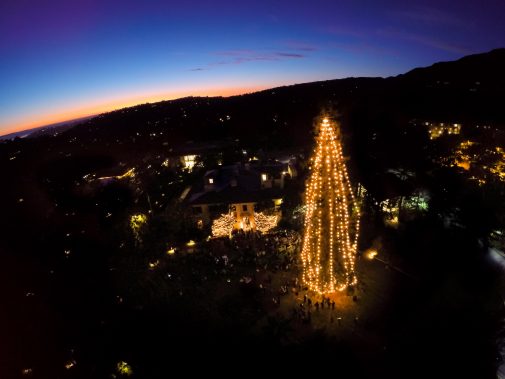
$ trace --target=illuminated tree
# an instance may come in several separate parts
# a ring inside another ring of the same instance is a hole
[[[212,235],[215,237],[226,237],[230,235],[233,229],[233,227],[236,221],[234,215],[227,213],[229,214],[221,214],[221,216],[213,221],[212,226]]]
[[[278,219],[277,215],[265,215],[265,214],[261,212],[257,213],[255,211],[254,215],[254,219],[257,232],[258,231],[262,233],[266,233],[277,225],[277,219]]]
[[[136,242],[142,242],[141,233],[147,221],[147,216],[143,214],[136,214],[131,216],[130,221],[130,226]]]
[[[133,373],[133,371],[131,367],[127,362],[121,361],[117,363],[116,368],[117,371],[119,375],[124,376],[131,376]]]
[[[319,133],[316,139],[316,147],[310,162],[310,176],[306,186],[305,199],[306,211],[304,225],[304,236],[301,254],[303,266],[302,280],[309,289],[319,293],[329,293],[343,290],[349,286],[357,283],[355,268],[355,259],[359,227],[359,214],[358,205],[352,191],[343,155],[340,139],[338,125],[328,118],[324,118],[319,126]]]

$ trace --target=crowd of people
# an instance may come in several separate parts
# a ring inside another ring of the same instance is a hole
[[[194,293],[213,298],[216,305],[224,293],[206,293],[213,288],[227,288],[227,294],[241,289],[255,297],[258,314],[270,315],[274,314],[283,315],[296,325],[326,322],[342,326],[344,315],[331,297],[312,294],[304,287],[300,279],[300,271],[299,252],[301,248],[302,237],[298,232],[290,230],[278,230],[269,234],[261,234],[253,231],[236,233],[230,238],[212,239],[199,245],[193,253],[176,254],[159,267],[160,271],[169,270],[167,277],[171,287],[178,287],[176,294],[193,297]],[[231,286],[221,287],[216,283],[227,283]],[[351,317],[346,312],[345,319]],[[357,324],[357,316],[354,322]]]

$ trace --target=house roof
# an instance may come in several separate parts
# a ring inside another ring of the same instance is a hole
[[[237,203],[260,202],[265,200],[269,200],[282,197],[282,190],[279,188],[269,188],[256,191],[247,191],[238,187],[228,186],[220,191],[209,191],[196,194],[188,201],[191,205],[214,204],[232,204]]]
[[[264,200],[279,198],[283,195],[281,188],[262,188],[261,183],[261,174],[267,172],[271,174],[280,173],[285,170],[285,165],[280,163],[266,165],[250,165],[246,166],[240,164],[222,167],[218,169],[208,171],[203,178],[213,178],[214,182],[211,188],[202,188],[198,189],[195,187],[188,198],[188,202],[193,205],[202,204],[225,204],[245,202],[258,202]]]

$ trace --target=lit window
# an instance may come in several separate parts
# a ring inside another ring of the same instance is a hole
[[[192,171],[192,170],[195,165],[197,156],[195,155],[187,155],[183,157],[184,162],[184,166],[187,170]]]
[[[214,183],[214,179],[213,178],[209,178],[209,184],[213,184]]]
[[[266,181],[267,179],[267,174],[263,173],[261,176],[262,181]]]

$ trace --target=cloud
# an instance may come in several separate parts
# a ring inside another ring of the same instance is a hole
[[[213,67],[224,65],[237,65],[250,62],[261,61],[278,61],[298,59],[302,59],[307,57],[307,55],[301,53],[285,51],[276,51],[272,52],[247,49],[239,49],[235,50],[229,50],[217,51],[212,53],[213,56],[221,57],[223,59],[212,62],[204,66],[192,68],[187,70],[193,72],[209,70]]]
[[[293,58],[303,58],[306,56],[302,54],[292,53],[285,53],[279,52],[274,54],[280,57]]]
[[[288,40],[283,43],[287,48],[291,50],[304,51],[308,52],[311,51],[315,51],[319,49],[320,48],[316,45],[312,44],[301,41],[293,40]]]
[[[399,39],[416,43],[439,50],[459,54],[469,54],[473,52],[473,51],[463,46],[455,44],[435,38],[429,36],[413,33],[405,32],[400,30],[392,29],[383,29],[378,31],[378,34],[384,36]]]
[[[242,56],[256,54],[256,52],[255,50],[243,49],[238,49],[236,50],[225,50],[212,53],[215,55],[230,56]]]
[[[289,59],[298,59],[305,58],[306,55],[297,53],[283,52],[264,52],[252,50],[228,50],[224,51],[215,52],[214,55],[223,56],[230,58],[222,61],[211,63],[210,66],[218,65],[233,64],[240,64],[255,61],[277,61]]]

